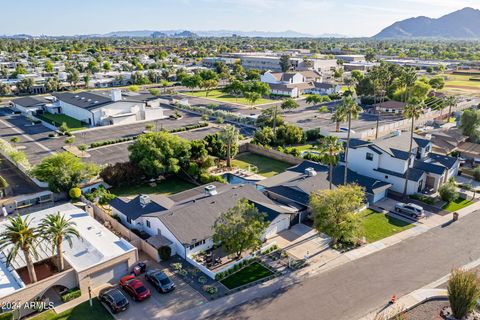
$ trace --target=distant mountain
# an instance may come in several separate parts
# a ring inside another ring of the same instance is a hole
[[[480,10],[467,7],[461,10],[448,14],[437,19],[429,18],[424,16],[412,18],[397,22],[384,29],[373,37],[378,39],[419,38],[436,38],[459,39],[480,39]]]

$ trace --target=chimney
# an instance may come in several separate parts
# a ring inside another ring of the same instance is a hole
[[[206,197],[207,196],[213,196],[217,194],[216,186],[212,185],[206,185],[204,189]]]
[[[122,99],[122,93],[120,89],[112,89],[111,92],[111,100],[114,102],[123,100]]]
[[[315,168],[310,167],[308,168],[306,168],[305,171],[305,175],[309,177],[313,177],[317,175],[317,172],[313,169]]]
[[[151,201],[151,198],[147,195],[140,195],[140,205],[143,207],[147,206]]]

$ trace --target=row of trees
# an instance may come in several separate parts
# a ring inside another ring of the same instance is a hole
[[[0,234],[0,250],[8,249],[7,260],[7,264],[11,264],[21,251],[25,259],[30,280],[33,283],[37,281],[33,258],[37,259],[39,255],[38,247],[42,241],[47,243],[52,247],[52,252],[56,252],[57,262],[57,266],[60,272],[64,270],[63,250],[63,242],[65,241],[71,246],[74,238],[81,237],[75,227],[75,223],[58,212],[55,214],[49,214],[41,220],[37,227],[32,227],[32,220],[27,216],[23,216],[9,217],[5,228]]]

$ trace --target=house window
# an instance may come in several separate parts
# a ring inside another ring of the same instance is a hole
[[[373,161],[373,157],[374,157],[373,153],[371,153],[367,152],[366,155],[366,160]]]
[[[151,226],[150,221],[148,220],[146,220],[146,225],[149,229]]]

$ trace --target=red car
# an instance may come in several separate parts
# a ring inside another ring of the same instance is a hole
[[[132,275],[128,275],[121,278],[120,283],[121,287],[136,301],[142,301],[150,297],[151,296],[151,292],[150,291],[141,281],[137,279]]]

